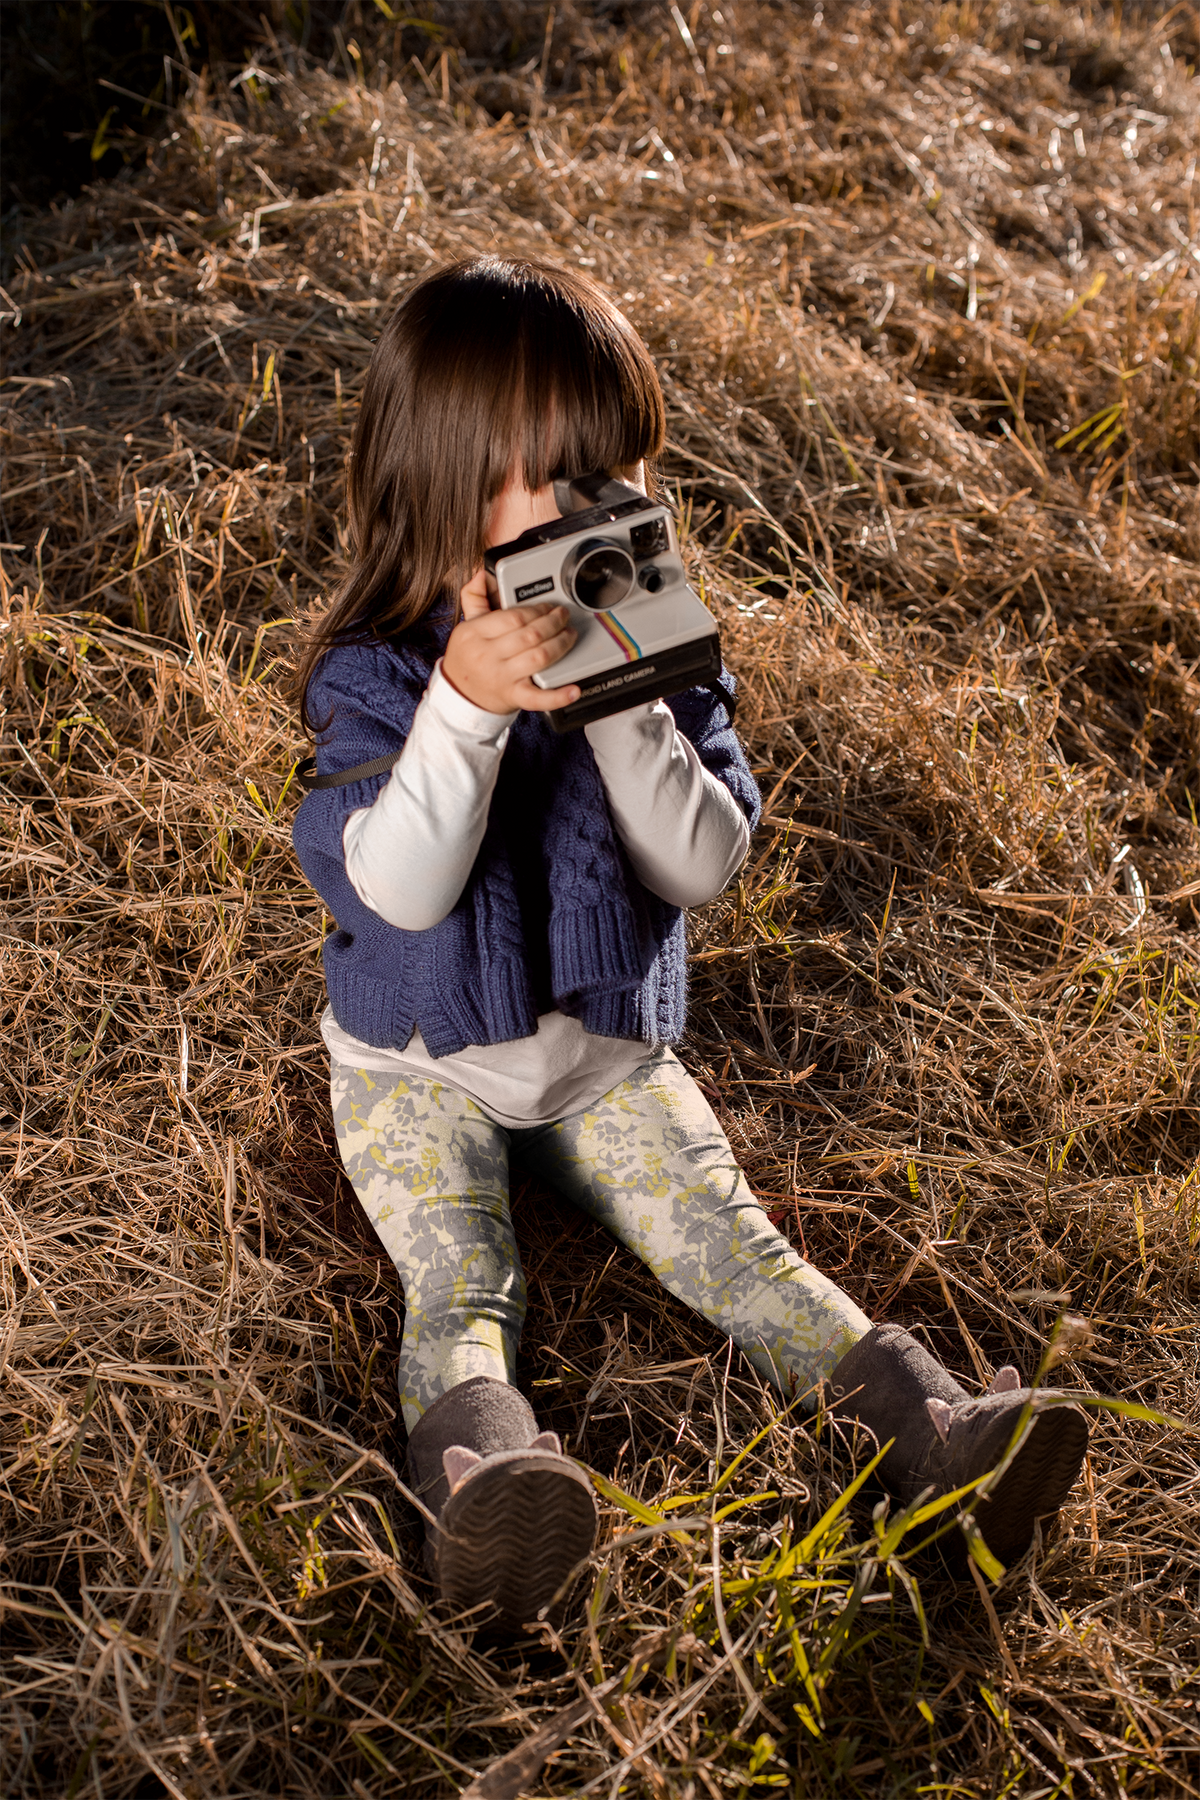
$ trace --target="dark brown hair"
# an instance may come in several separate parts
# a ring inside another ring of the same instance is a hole
[[[350,638],[394,637],[412,625],[445,593],[455,597],[482,561],[488,512],[516,467],[532,491],[561,476],[631,467],[662,452],[665,413],[658,378],[645,344],[601,289],[584,276],[546,264],[485,256],[441,269],[415,284],[385,326],[370,361],[349,464],[348,497],[353,563],[339,591],[308,633],[296,673],[302,720],[313,729],[304,701],[315,666],[330,644]]]

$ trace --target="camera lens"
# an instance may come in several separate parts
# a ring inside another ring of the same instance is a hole
[[[622,546],[599,539],[588,539],[578,548],[566,582],[567,587],[579,604],[592,610],[608,610],[628,597],[635,584],[635,567],[631,556]]]

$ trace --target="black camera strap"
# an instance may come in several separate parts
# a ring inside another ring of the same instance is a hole
[[[329,789],[347,785],[389,772],[398,761],[402,751],[377,758],[367,763],[336,773],[316,775],[317,761],[315,756],[307,758],[297,766],[296,775],[301,785],[309,791]]]
[[[383,756],[341,772],[322,775],[316,774],[317,764],[316,756],[307,758],[297,766],[296,775],[299,782],[308,791],[326,790],[347,785],[390,772],[398,761],[402,752]],[[736,701],[728,696],[716,681],[702,684],[724,707],[732,725],[736,709]]]
[[[723,689],[718,681],[711,681],[701,684],[706,691],[723,706],[727,714],[730,725],[734,725],[737,707],[737,700],[736,695],[731,696]]]

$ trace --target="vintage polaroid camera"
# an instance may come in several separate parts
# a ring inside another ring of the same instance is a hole
[[[541,601],[567,602],[578,641],[561,660],[532,680],[546,690],[574,683],[581,688],[580,700],[546,715],[554,729],[562,733],[646,701],[666,697],[713,680],[721,671],[717,621],[686,582],[674,522],[667,507],[603,472],[553,482],[555,498],[563,517],[532,529],[512,541],[486,550],[484,559],[490,603],[505,608]]]

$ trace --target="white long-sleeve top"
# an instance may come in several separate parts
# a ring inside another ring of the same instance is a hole
[[[515,714],[495,715],[472,704],[453,687],[438,664],[416,714],[401,756],[372,806],[351,813],[342,832],[348,878],[364,904],[390,924],[414,932],[434,926],[452,910],[466,884],[482,841],[497,773]],[[584,727],[603,781],[614,823],[635,872],[645,887],[677,907],[701,904],[722,890],[745,859],[750,835],[745,816],[726,788],[706,770],[661,700],[615,715]],[[323,1036],[334,1062],[375,1072],[436,1078],[465,1092],[498,1122],[514,1128],[546,1123],[595,1100],[631,1073],[650,1052],[646,1043],[589,1034],[579,1021],[555,1011],[541,1016],[531,1037],[433,1058],[416,1030],[403,1050],[382,1050],[362,1043],[340,1029],[328,1007],[322,1019]]]

